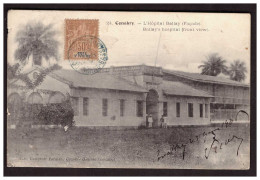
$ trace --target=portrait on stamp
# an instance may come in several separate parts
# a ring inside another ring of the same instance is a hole
[[[195,13],[167,12],[139,12],[32,10],[9,10],[7,18],[7,106],[6,110],[7,148],[7,167],[106,168],[185,169],[236,170],[250,170],[250,123],[252,122],[250,100],[250,74],[251,70],[250,41],[251,15],[246,13]],[[18,22],[17,17],[23,18]]]

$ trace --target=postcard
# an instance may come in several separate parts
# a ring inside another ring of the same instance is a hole
[[[7,16],[7,142],[7,167],[42,167],[65,168],[125,168],[148,169],[196,169],[219,170],[250,170],[250,108],[251,17],[249,13],[156,12],[98,11],[22,10],[9,10]]]

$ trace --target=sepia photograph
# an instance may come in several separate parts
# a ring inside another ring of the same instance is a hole
[[[251,119],[250,93],[251,84],[251,13],[162,12],[99,11],[22,10],[11,9],[7,12],[6,109],[6,167],[72,168],[190,169],[205,170],[250,170],[250,123],[256,119]]]

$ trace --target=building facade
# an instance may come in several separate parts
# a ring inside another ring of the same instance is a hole
[[[99,73],[88,75],[80,74],[73,70],[58,70],[50,74],[45,78],[44,82],[33,91],[27,90],[25,84],[19,80],[14,80],[9,83],[8,92],[8,103],[15,103],[18,107],[20,102],[25,101],[31,103],[62,103],[66,96],[70,96],[71,101],[74,111],[74,119],[77,126],[87,126],[91,127],[102,126],[138,127],[147,125],[147,115],[151,115],[153,119],[153,126],[156,127],[160,126],[160,117],[166,117],[169,126],[184,125],[206,125],[218,120],[225,120],[228,118],[233,118],[235,113],[241,109],[249,112],[249,86],[241,83],[221,78],[189,73],[166,70],[159,67],[155,67],[143,65],[134,66],[114,67],[101,69]],[[28,73],[30,78],[34,78],[37,74],[38,70],[36,68]]]
[[[217,121],[231,118],[235,119],[237,114],[240,110],[244,110],[250,117],[250,87],[249,85],[234,81],[224,78],[209,76],[202,75],[194,73],[187,73],[183,72],[175,71],[164,70],[164,79],[175,81],[180,81],[196,89],[202,90],[206,92],[214,97],[211,101],[211,121]],[[243,120],[248,119],[248,117],[242,117]]]

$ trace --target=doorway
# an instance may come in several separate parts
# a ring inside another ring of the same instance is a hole
[[[158,107],[159,100],[158,102],[159,96],[156,90],[151,89],[147,95],[146,100],[146,114],[151,114],[153,119],[153,127],[157,127],[158,125],[158,119],[159,105]]]

